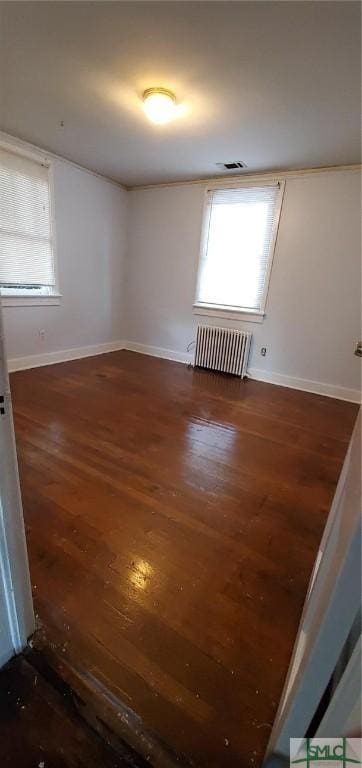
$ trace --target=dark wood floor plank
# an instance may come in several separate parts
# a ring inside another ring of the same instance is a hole
[[[0,760],[2,768],[127,768],[131,768],[137,763],[123,758],[95,733],[81,717],[71,698],[70,694],[60,693],[21,656],[8,664],[0,673]],[[139,766],[147,765],[139,760]]]
[[[229,768],[260,765],[281,692],[313,563],[357,412],[355,405],[270,385],[192,370],[182,365],[123,351],[11,375],[17,443],[34,595],[43,643],[48,644],[62,665],[83,670],[139,714],[145,727],[201,768]]]

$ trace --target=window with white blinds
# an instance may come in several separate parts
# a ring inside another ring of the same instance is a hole
[[[242,311],[263,315],[264,310],[279,216],[282,190],[280,183],[264,185],[225,189],[215,189],[208,191],[195,307]]]
[[[49,168],[39,162],[0,148],[0,293],[5,296],[50,296],[55,294],[56,286],[51,221],[49,178]]]

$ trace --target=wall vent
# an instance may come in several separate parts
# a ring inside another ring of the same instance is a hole
[[[247,164],[241,161],[229,161],[231,162],[221,163],[216,163],[217,167],[221,168],[220,169],[229,171],[234,170],[238,170],[247,168]]]

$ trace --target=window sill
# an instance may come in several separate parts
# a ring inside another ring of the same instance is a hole
[[[214,317],[228,319],[237,319],[245,322],[262,323],[265,316],[265,312],[243,310],[238,308],[215,306],[217,305],[194,304],[193,309],[193,314],[211,317]]]
[[[6,295],[0,296],[1,304],[4,307],[27,306],[55,306],[60,304],[61,294],[54,294],[52,295],[46,295],[30,296],[18,295],[10,296]]]

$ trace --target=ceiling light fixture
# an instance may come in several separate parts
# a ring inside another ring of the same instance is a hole
[[[176,108],[176,97],[170,90],[159,87],[154,87],[146,90],[143,94],[144,110],[148,118],[153,122],[157,124],[164,124],[170,121],[175,116]]]

